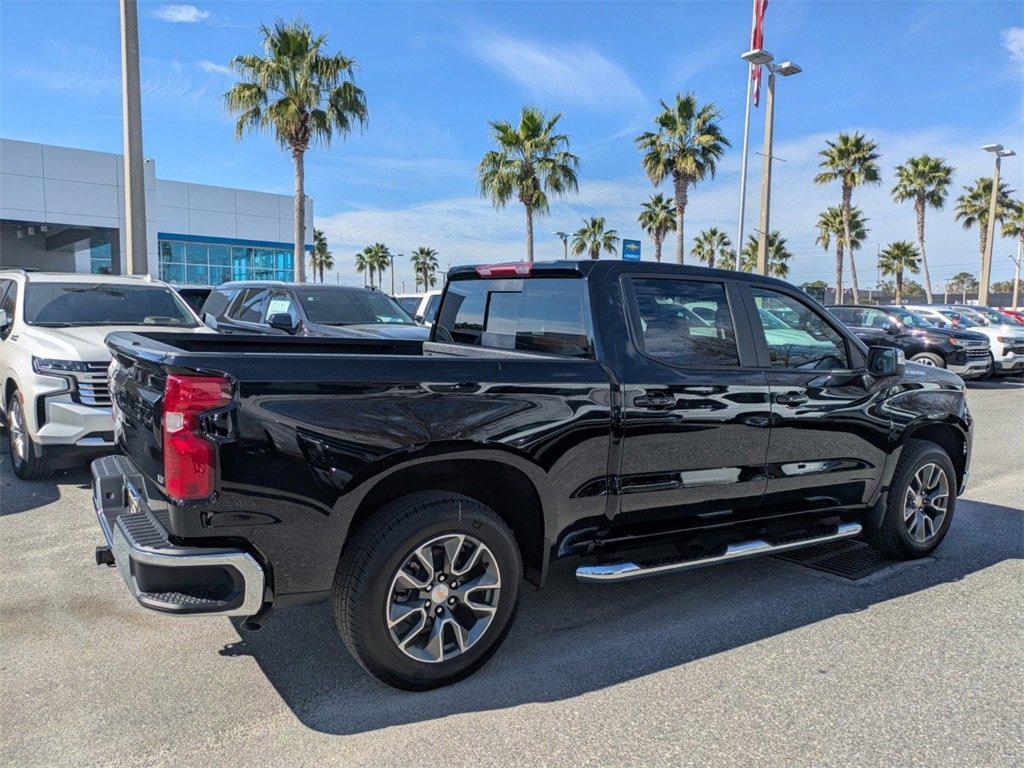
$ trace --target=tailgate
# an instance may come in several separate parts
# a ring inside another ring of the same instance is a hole
[[[109,371],[109,379],[115,440],[120,453],[131,457],[137,469],[149,479],[162,486],[163,459],[162,406],[166,373],[158,364],[133,358],[114,349]]]

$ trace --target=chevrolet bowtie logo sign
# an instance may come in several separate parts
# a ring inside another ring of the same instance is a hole
[[[641,241],[635,240],[629,240],[623,239],[622,244],[622,256],[623,260],[634,261],[641,261]]]

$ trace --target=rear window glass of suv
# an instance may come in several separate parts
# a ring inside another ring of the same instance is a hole
[[[297,291],[297,297],[309,320],[314,323],[334,326],[383,324],[388,325],[410,325],[414,324],[408,313],[391,297],[381,292],[358,290],[307,289]]]
[[[583,280],[570,278],[529,278],[531,279],[459,280],[450,283],[437,317],[437,339],[466,345],[576,357],[590,357],[592,352],[586,284]]]
[[[26,289],[24,311],[25,322],[31,325],[49,327],[63,327],[105,325],[140,325],[197,327],[193,317],[183,302],[171,288],[159,285],[79,282],[61,283],[57,282],[35,283],[29,282]]]

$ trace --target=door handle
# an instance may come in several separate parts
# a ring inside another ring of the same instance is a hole
[[[798,405],[806,403],[808,400],[808,396],[802,392],[789,392],[778,395],[775,399],[776,403],[783,405]]]
[[[668,409],[674,407],[676,403],[676,398],[671,392],[652,392],[648,391],[633,398],[633,402],[634,406],[642,408],[659,409]]]

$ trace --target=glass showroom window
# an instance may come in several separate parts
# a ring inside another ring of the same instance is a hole
[[[290,281],[294,279],[293,268],[293,255],[290,249],[249,246],[235,246],[197,241],[184,242],[161,240],[159,246],[160,277],[165,281],[178,284],[205,285],[217,285],[229,280],[273,280]]]
[[[108,241],[108,243],[90,246],[90,272],[94,274],[111,274],[113,270],[112,267],[112,256],[111,245]]]

